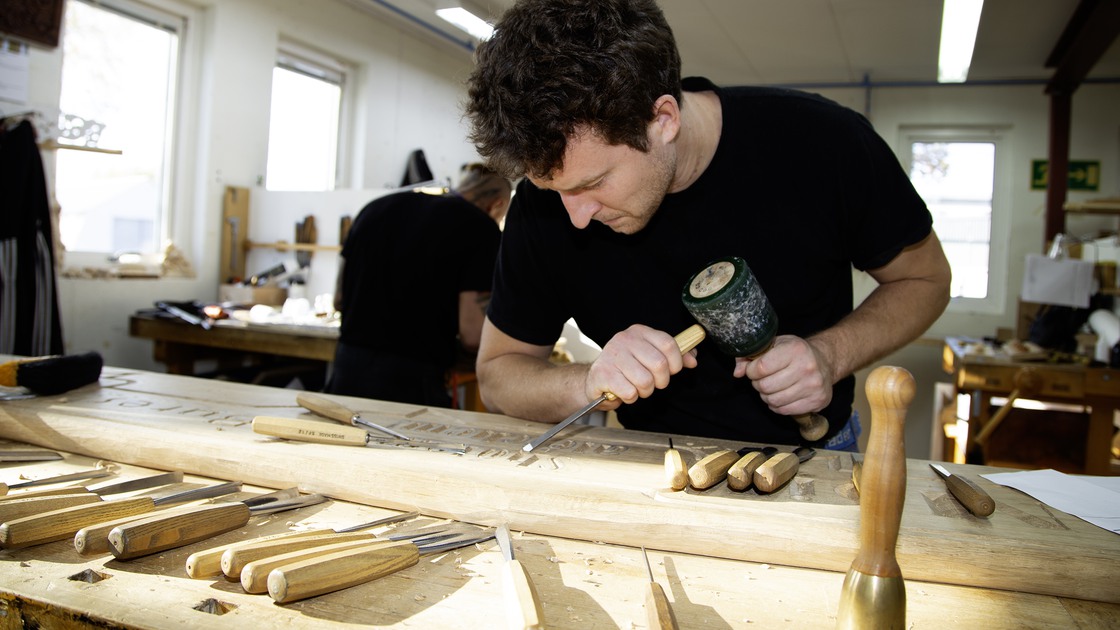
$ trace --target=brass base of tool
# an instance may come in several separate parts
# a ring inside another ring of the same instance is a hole
[[[906,613],[905,583],[901,576],[885,577],[869,575],[850,569],[845,578],[837,618],[837,630],[861,630],[865,629],[890,630],[904,630]]]

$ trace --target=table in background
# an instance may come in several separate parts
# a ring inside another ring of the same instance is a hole
[[[1077,363],[1051,363],[1044,361],[1015,361],[999,350],[990,355],[967,353],[966,347],[971,340],[947,336],[943,350],[943,369],[954,376],[954,385],[958,393],[969,393],[972,397],[969,413],[967,435],[957,437],[969,444],[992,416],[991,401],[993,397],[1009,397],[1024,380],[1024,375],[1031,375],[1040,385],[1032,391],[1021,391],[1022,399],[1087,406],[1087,431],[1084,438],[1084,468],[1080,472],[1097,475],[1111,475],[1111,449],[1114,413],[1120,403],[1120,370],[1103,367],[1092,367]],[[993,435],[1010,427],[1001,425]],[[1023,466],[1029,462],[1015,462]]]

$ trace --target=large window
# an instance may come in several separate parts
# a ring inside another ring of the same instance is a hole
[[[952,129],[904,131],[908,149],[910,179],[933,215],[933,224],[951,265],[953,277],[951,296],[957,309],[996,312],[1003,307],[1007,249],[1003,240],[997,236],[1005,230],[1006,212],[1001,212],[1001,200],[997,194],[997,159],[1000,140],[997,134],[984,131]]]
[[[56,158],[55,195],[61,207],[60,238],[68,252],[120,253],[124,252],[157,253],[168,234],[170,209],[175,108],[181,34],[185,27],[185,19],[130,0],[99,0],[96,4],[67,0],[62,37],[62,75],[60,99],[60,143],[109,151],[59,150]]]
[[[266,187],[271,190],[302,191],[328,191],[334,189],[338,179],[340,124],[342,117],[346,65],[336,60],[292,43],[284,43],[281,47],[273,73],[266,180]]]

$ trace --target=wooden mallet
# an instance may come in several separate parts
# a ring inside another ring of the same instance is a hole
[[[904,368],[884,366],[872,371],[867,379],[866,391],[871,410],[871,427],[866,455],[863,461],[860,483],[860,548],[844,580],[837,620],[837,628],[846,630],[870,628],[903,630],[905,626],[905,584],[895,556],[895,549],[899,532],[906,488],[906,461],[904,445],[904,427],[907,408],[916,393],[913,376]]]

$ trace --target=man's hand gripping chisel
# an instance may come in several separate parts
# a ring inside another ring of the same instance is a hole
[[[565,428],[581,418],[597,406],[607,400],[615,400],[616,396],[610,392],[604,392],[603,394],[564,420],[557,424],[540,436],[534,439],[523,446],[524,452],[530,452],[553,437]],[[697,346],[705,337],[706,333],[700,325],[693,325],[674,337],[681,354],[687,353]]]

